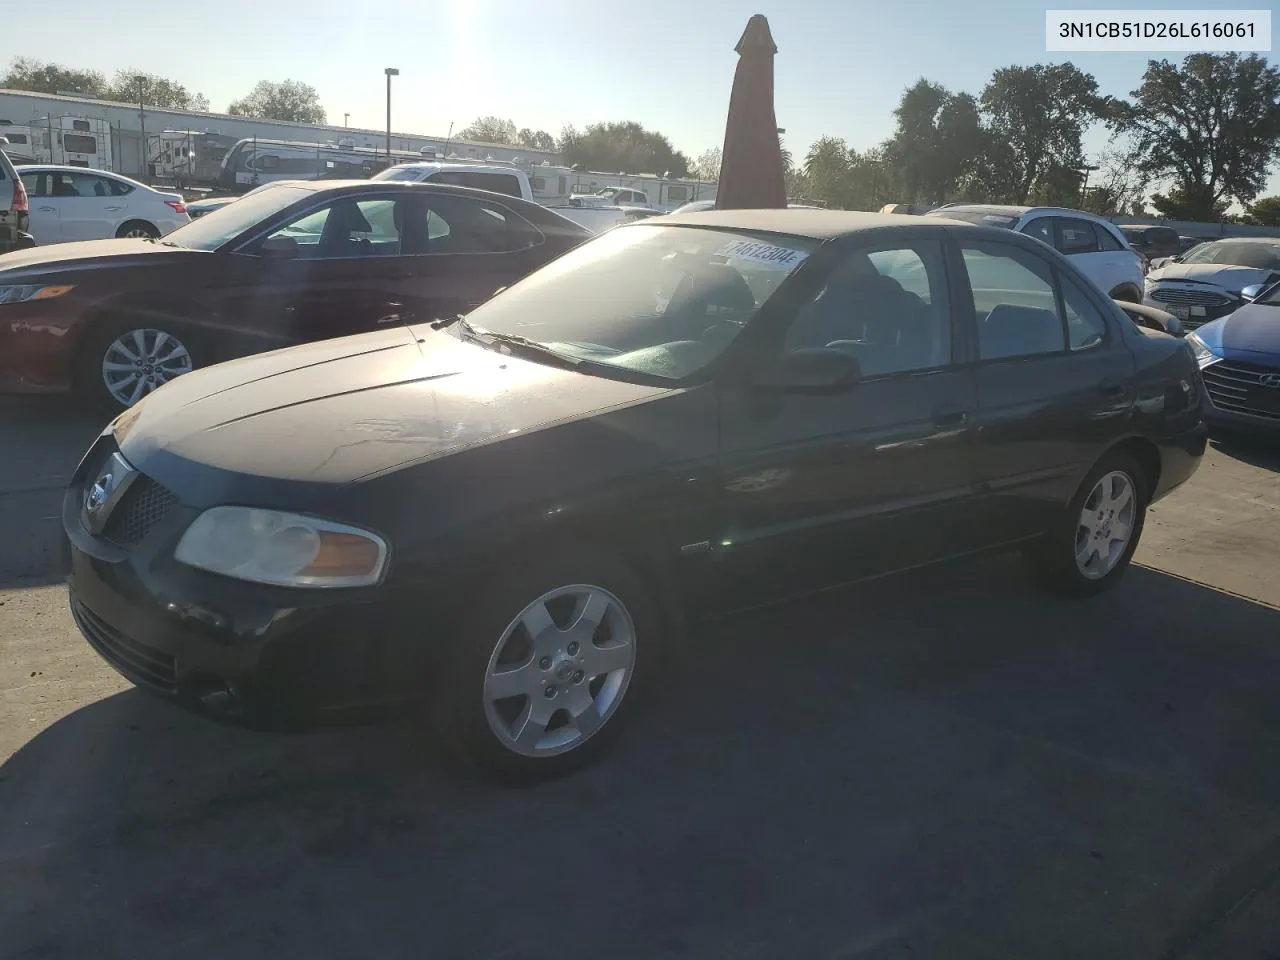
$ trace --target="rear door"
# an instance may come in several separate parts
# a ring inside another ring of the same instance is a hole
[[[973,323],[977,398],[976,464],[982,533],[992,544],[1038,533],[1072,495],[1083,473],[1106,446],[1121,434],[1134,402],[1134,360],[1103,297],[1082,280],[1023,246],[991,240],[969,240],[958,234],[967,292],[961,309]]]
[[[29,230],[39,245],[57,244],[63,240],[62,229],[58,205],[51,192],[51,174],[43,171],[30,171],[20,174],[28,195],[30,223]]]
[[[541,266],[555,252],[542,232],[502,201],[415,190],[406,203],[402,236],[406,258],[404,267],[410,280],[404,286],[404,316],[416,323],[467,312],[497,292]]]

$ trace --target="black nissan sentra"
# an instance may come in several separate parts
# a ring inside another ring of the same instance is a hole
[[[425,697],[447,741],[484,771],[514,779],[554,776],[603,749],[672,644],[695,642],[687,621],[939,560],[992,549],[1021,548],[1044,585],[1074,595],[1098,594],[1121,578],[1141,534],[1146,507],[1192,476],[1205,447],[1201,378],[1185,342],[1140,328],[1052,248],[1016,233],[935,219],[793,210],[685,214],[617,228],[564,255],[460,319],[309,344],[213,366],[178,378],[118,417],[92,446],[72,479],[62,514],[72,549],[71,611],[88,641],[130,680],[213,716],[254,724]]]

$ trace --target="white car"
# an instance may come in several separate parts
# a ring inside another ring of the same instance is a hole
[[[1131,247],[1120,229],[1108,220],[1082,211],[1052,207],[952,204],[930,211],[926,216],[944,217],[987,226],[1006,228],[1035,237],[1070,257],[1079,270],[1110,298],[1138,303],[1143,301],[1144,275],[1142,259]]]
[[[15,167],[26,189],[30,210],[30,231],[40,245],[118,237],[158,238],[191,221],[181,194],[159,191],[126,177],[102,170],[56,165],[23,165]]]
[[[1235,237],[1221,239],[1200,244],[1186,253],[1165,261],[1147,275],[1145,303],[1172,314],[1180,319],[1185,330],[1193,330],[1206,323],[1232,313],[1251,300],[1265,287],[1280,278],[1280,237]]]

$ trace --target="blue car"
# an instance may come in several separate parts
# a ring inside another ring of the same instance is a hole
[[[1226,316],[1203,325],[1185,336],[1196,356],[1207,391],[1208,403],[1206,418],[1211,426],[1280,433],[1280,281],[1262,290],[1255,299]]]

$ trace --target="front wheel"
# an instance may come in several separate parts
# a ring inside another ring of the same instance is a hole
[[[189,329],[147,318],[125,319],[105,324],[90,336],[82,352],[78,377],[80,389],[93,405],[116,411],[130,407],[169,381],[194,369],[201,358],[201,347],[197,335]]]
[[[436,723],[444,742],[482,774],[510,782],[529,782],[562,776],[598,757],[617,734],[635,698],[637,672],[651,654],[658,622],[643,585],[627,566],[607,554],[583,550],[541,559],[494,589],[479,589],[460,625],[436,697]]]
[[[1144,525],[1148,495],[1144,473],[1132,456],[1116,451],[1104,457],[1086,477],[1061,519],[1042,542],[1028,549],[1027,556],[1033,572],[1042,584],[1055,592],[1077,596],[1096,595],[1110,588],[1121,578],[1135,551]]]

